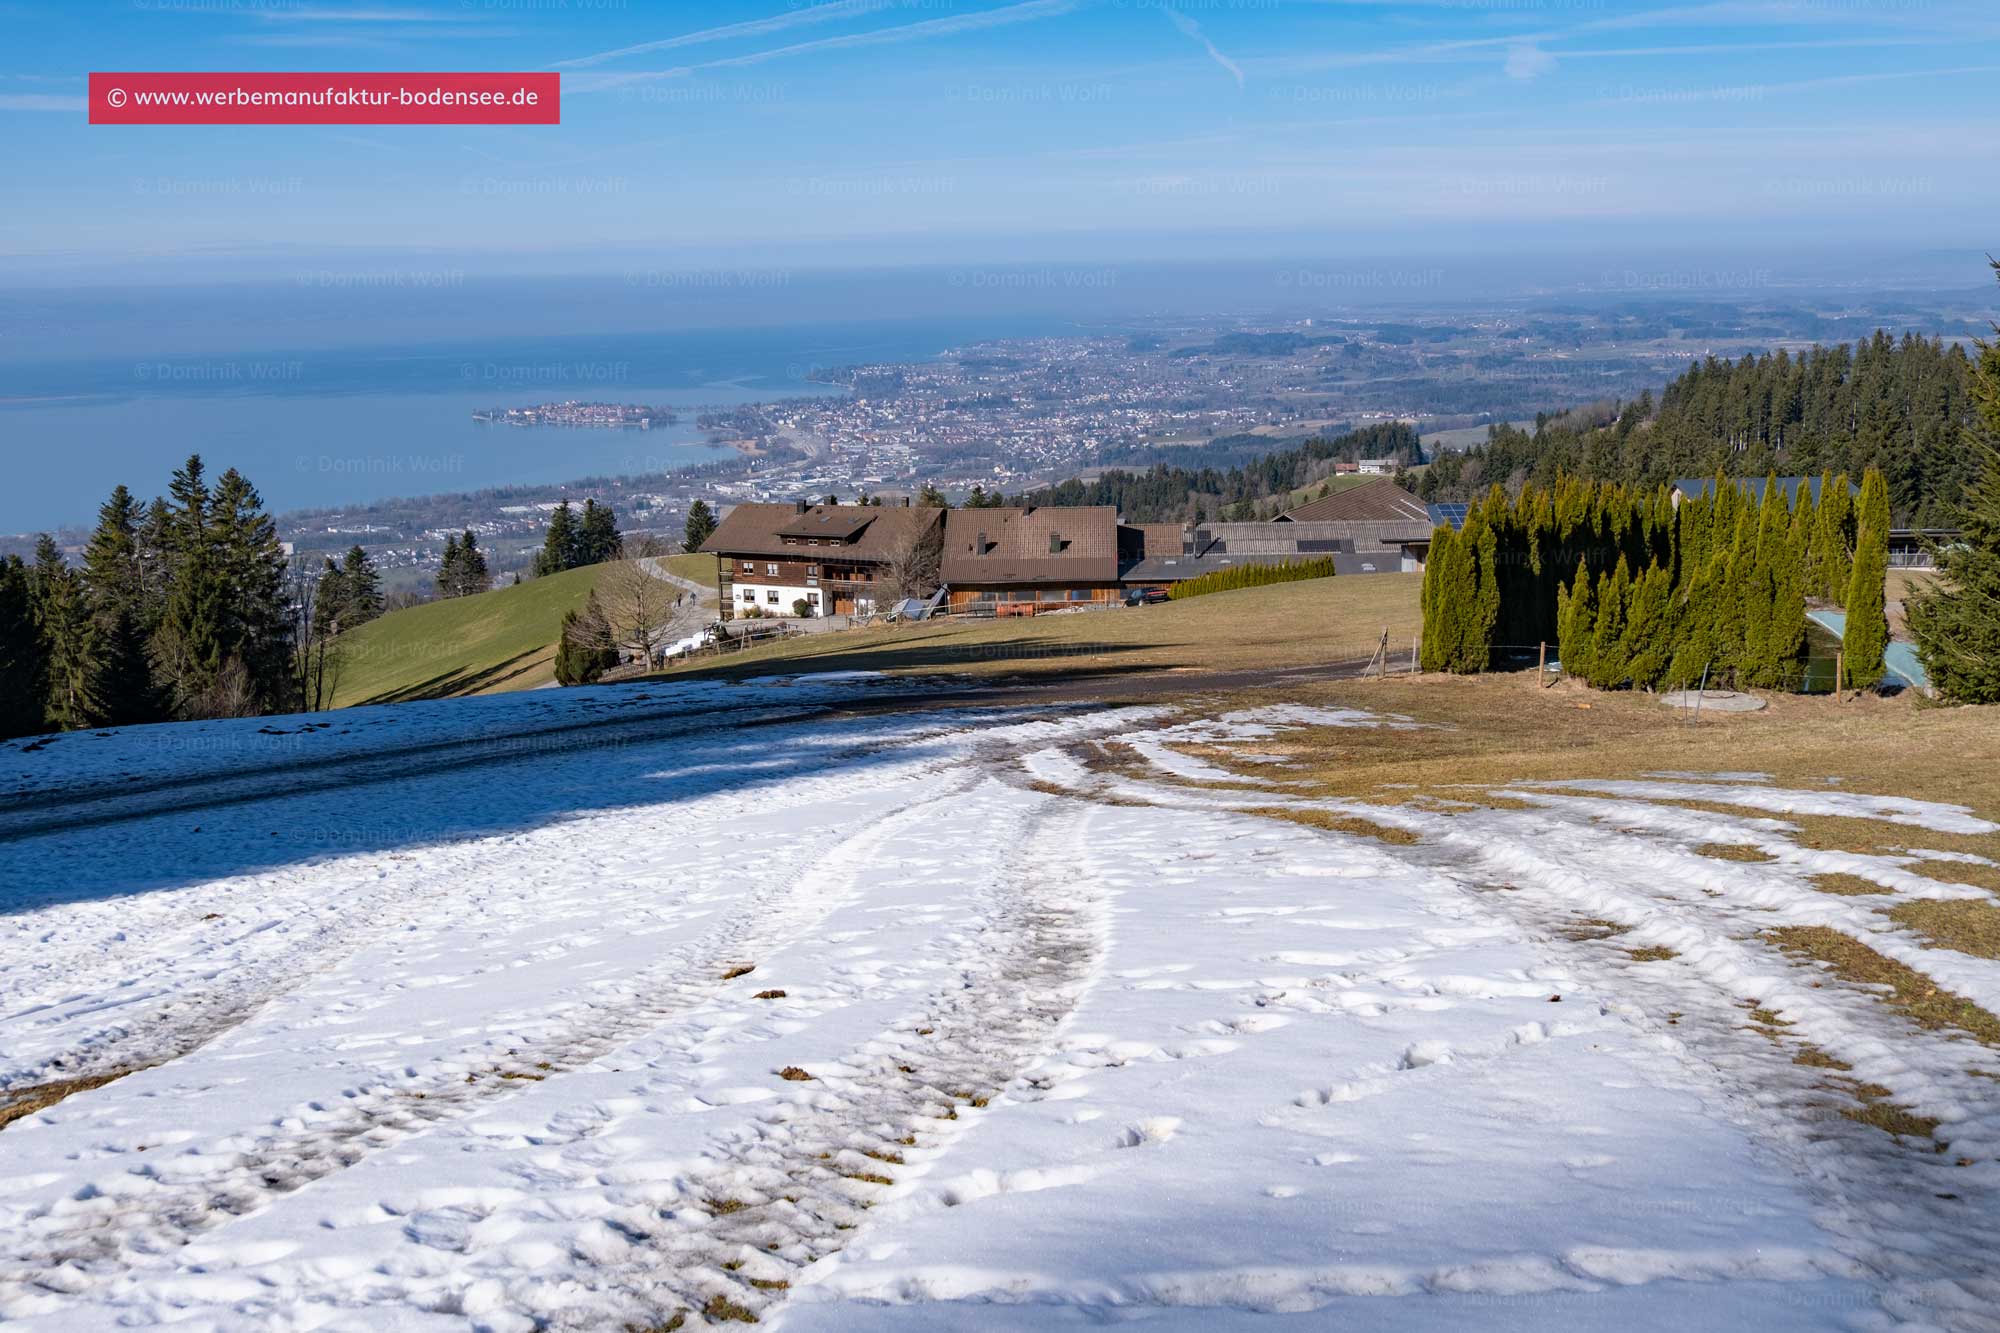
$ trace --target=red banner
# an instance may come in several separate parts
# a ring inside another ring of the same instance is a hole
[[[89,77],[89,122],[93,124],[560,124],[560,75],[556,73],[92,73]]]

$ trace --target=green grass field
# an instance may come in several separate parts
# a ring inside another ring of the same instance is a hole
[[[718,658],[694,658],[667,674],[732,676],[844,670],[875,670],[896,673],[1026,677],[1166,670],[1282,669],[1368,656],[1386,627],[1393,652],[1407,656],[1420,623],[1418,602],[1421,574],[1385,574],[1314,580],[1214,594],[1160,605],[1009,619],[874,626],[784,640]]]
[[[439,601],[387,614],[341,638],[342,662],[334,693],[334,707],[531,689],[553,681],[554,647],[565,611],[581,608],[606,566],[593,566],[498,588],[479,596]],[[712,556],[672,556],[666,562],[671,571],[702,584],[713,602],[715,565]]]

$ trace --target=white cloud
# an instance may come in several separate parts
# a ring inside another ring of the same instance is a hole
[[[1182,33],[1201,44],[1212,59],[1232,76],[1239,87],[1244,85],[1245,79],[1241,68],[1218,49],[1193,19],[1172,8],[1168,8],[1163,11]]]
[[[827,50],[864,48],[944,37],[1065,14],[1073,11],[1081,0],[1027,0],[1000,8],[929,20],[882,29],[823,38],[736,56],[716,59],[668,69],[597,75],[592,83],[578,85],[578,91],[599,90],[636,82],[681,78],[700,70],[746,66],[780,58]]]
[[[1514,45],[1508,49],[1504,70],[1508,77],[1519,80],[1532,80],[1555,69],[1558,62],[1554,55],[1531,43]]]
[[[574,58],[552,62],[552,68],[573,68],[584,67],[626,56],[744,37],[759,36],[799,26],[831,21],[880,11],[880,0],[833,0],[833,2],[790,11],[766,18],[732,23]]]

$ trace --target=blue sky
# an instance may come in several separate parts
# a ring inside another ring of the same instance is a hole
[[[1991,0],[1754,0],[1682,5],[1639,0],[1233,0],[869,0],[655,4],[594,0],[157,0],[127,5],[0,3],[0,134],[6,135],[10,202],[0,213],[0,275],[186,273],[274,256],[447,254],[468,267],[550,272],[646,256],[688,262],[868,263],[1109,256],[1259,258],[1282,252],[1687,242],[2000,248],[2000,7]],[[565,78],[560,127],[90,127],[81,108],[89,70],[561,70]]]

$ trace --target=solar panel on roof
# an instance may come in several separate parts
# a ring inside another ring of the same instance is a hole
[[[1467,503],[1450,502],[1448,503],[1434,503],[1427,506],[1430,517],[1434,525],[1448,525],[1454,529],[1462,529],[1466,518],[1468,507]]]

